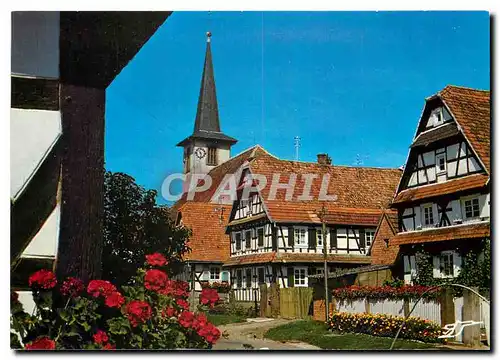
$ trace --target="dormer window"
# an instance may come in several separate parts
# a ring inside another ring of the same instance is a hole
[[[217,148],[213,147],[209,147],[207,157],[206,164],[210,166],[216,166],[217,164]]]
[[[436,124],[439,125],[443,123],[443,117],[441,109],[439,109],[436,113]]]

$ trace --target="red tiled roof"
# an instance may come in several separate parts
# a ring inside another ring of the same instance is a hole
[[[390,245],[398,245],[422,243],[444,241],[463,239],[482,238],[490,236],[490,222],[483,222],[478,224],[473,224],[459,225],[426,230],[406,232],[401,232],[390,239]]]
[[[261,190],[261,195],[271,220],[278,222],[320,222],[316,213],[324,204],[329,214],[327,220],[331,223],[376,225],[383,208],[387,207],[394,194],[402,172],[398,169],[391,169],[322,165],[315,163],[311,163],[283,160],[278,159],[268,154],[264,154],[250,162],[251,173],[265,176],[267,180],[266,187]],[[274,174],[280,174],[280,184],[289,182],[291,174],[296,174],[297,178],[291,200],[285,200],[286,191],[282,189],[277,191],[275,199],[270,199],[269,194]],[[319,201],[319,197],[323,177],[327,173],[330,177],[326,194],[338,196],[336,201]],[[304,174],[312,174],[317,176],[312,182],[310,194],[312,200],[302,201],[297,199],[303,194],[305,185]]]
[[[230,241],[229,236],[225,234],[225,227],[228,221],[231,205],[223,205],[188,201],[180,206],[178,210],[182,216],[182,224],[192,230],[192,234],[187,244],[192,251],[184,256],[184,260],[199,261],[207,261],[222,262],[228,259],[230,254]],[[220,220],[220,211],[221,205],[224,210],[222,222]]]
[[[432,197],[455,193],[455,192],[484,187],[487,183],[489,178],[486,174],[476,174],[461,178],[447,181],[442,183],[438,183],[434,184],[421,186],[404,190],[397,194],[393,202],[395,204],[409,202]]]
[[[323,254],[311,253],[282,253],[271,252],[267,253],[263,253],[247,255],[243,255],[231,258],[225,262],[223,266],[233,266],[266,263],[294,263],[301,262],[322,263],[324,260]],[[365,264],[369,264],[371,260],[370,256],[360,255],[336,254],[329,254],[327,260],[330,263],[344,263]]]
[[[443,100],[450,110],[455,119],[462,129],[465,136],[485,166],[488,173],[490,173],[490,124],[491,120],[490,107],[490,91],[467,88],[448,85],[437,95]]]

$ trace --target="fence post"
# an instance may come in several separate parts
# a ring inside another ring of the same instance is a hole
[[[471,320],[476,321],[480,321],[480,299],[477,295],[470,291],[464,288],[463,294],[464,298],[463,311],[463,321]],[[480,345],[480,325],[475,325],[473,326],[469,326],[464,328],[463,333],[463,343],[469,346],[476,347]],[[473,290],[478,291],[477,287]]]
[[[365,298],[365,313],[369,314],[371,310],[370,303],[368,298]]]
[[[407,317],[410,312],[410,303],[408,299],[404,299],[403,308],[403,313],[404,317]]]
[[[260,315],[261,317],[265,317],[267,316],[268,298],[268,292],[267,285],[265,284],[261,284],[260,287],[260,297],[261,295],[260,302]]]
[[[453,292],[451,288],[444,288],[441,293],[439,298],[440,308],[441,326],[443,327],[447,324],[453,324],[455,321],[455,305],[453,296]]]
[[[270,287],[270,291],[271,309],[271,316],[275,318],[278,318],[280,314],[280,309],[279,286],[278,284],[273,282]]]

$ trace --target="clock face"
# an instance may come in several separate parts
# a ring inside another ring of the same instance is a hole
[[[195,151],[195,155],[200,159],[204,158],[206,154],[206,153],[205,149],[201,148],[197,148]]]

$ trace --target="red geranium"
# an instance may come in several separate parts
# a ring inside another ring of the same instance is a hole
[[[192,312],[188,311],[185,311],[181,313],[178,319],[179,324],[184,327],[187,328],[191,327],[193,323],[194,319],[194,315]]]
[[[125,303],[125,299],[122,295],[122,294],[116,291],[109,295],[105,298],[105,302],[106,306],[113,308],[114,307],[119,308]]]
[[[171,317],[175,316],[177,311],[172,307],[168,307],[162,311],[162,316],[165,317]]]
[[[47,290],[54,288],[57,284],[57,280],[53,272],[48,270],[43,269],[36,272],[29,277],[29,287],[35,287]]]
[[[169,263],[168,262],[167,260],[162,254],[158,253],[152,253],[154,254],[146,255],[146,257],[147,263],[152,266],[163,266]]]
[[[26,344],[25,347],[26,350],[54,350],[56,346],[56,345],[55,341],[45,336],[38,338],[30,343]]]
[[[98,330],[96,334],[93,335],[94,342],[97,344],[102,344],[106,343],[109,339],[107,333],[101,330]]]
[[[219,296],[216,290],[214,289],[210,289],[206,288],[202,290],[200,297],[201,303],[205,305],[210,305],[208,306],[213,307],[219,300]]]
[[[126,310],[128,319],[133,327],[135,327],[140,324],[144,322],[150,318],[152,314],[152,310],[150,305],[146,301],[134,300],[127,304],[127,308]]]
[[[105,297],[106,297],[117,291],[116,287],[108,281],[104,280],[93,280],[91,281],[90,281],[87,288],[87,292],[94,297],[98,297],[101,295]]]
[[[166,273],[160,270],[154,269],[150,270],[148,270],[145,274],[144,281],[144,285],[146,289],[154,291],[158,291],[165,287],[168,277]]]
[[[176,302],[179,307],[185,310],[188,310],[189,308],[189,304],[186,300],[182,299],[177,299]]]
[[[75,297],[85,289],[84,284],[80,279],[72,277],[68,277],[63,283],[61,287],[61,293],[66,296]]]
[[[192,328],[196,331],[206,326],[208,322],[208,320],[205,314],[201,313],[196,316],[192,323]]]
[[[173,295],[176,297],[187,297],[188,295],[188,283],[184,281],[175,281],[173,285]]]
[[[109,343],[108,343],[101,348],[104,350],[112,350],[116,349],[116,346]]]
[[[164,287],[158,291],[158,293],[169,296],[170,294],[171,296],[174,292],[174,287],[175,281],[171,280],[167,280],[165,283]]]
[[[220,338],[220,332],[213,324],[209,323],[207,323],[207,324],[200,329],[199,329],[197,333],[205,339],[208,343],[213,344]]]

